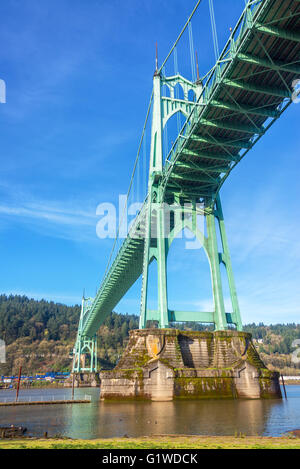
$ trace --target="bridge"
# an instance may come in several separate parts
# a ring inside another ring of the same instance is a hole
[[[135,171],[143,144],[146,125],[152,115],[147,192],[140,209],[125,239],[121,241],[118,232],[103,280],[94,298],[83,298],[77,338],[73,358],[73,372],[97,371],[97,346],[96,335],[100,326],[137,279],[142,275],[142,285],[139,329],[146,329],[148,321],[156,321],[159,328],[168,328],[170,323],[190,321],[214,324],[215,330],[221,331],[230,328],[243,329],[225,228],[220,196],[220,189],[235,167],[265,134],[298,96],[297,81],[300,77],[300,0],[252,0],[248,1],[235,27],[231,29],[227,43],[219,55],[212,1],[209,2],[216,58],[215,66],[200,78],[193,49],[192,22],[202,0],[196,6],[163,64],[159,67],[157,61],[153,81],[153,89],[135,166]],[[167,284],[167,255],[173,241],[183,229],[189,229],[204,248],[210,267],[214,310],[209,312],[172,310],[168,309]],[[179,42],[188,31],[193,76],[190,80],[180,74],[177,65],[177,49]],[[154,260],[157,267],[157,289],[158,309],[153,311],[148,308],[148,290],[149,266]],[[175,115],[184,115],[184,123],[178,130],[176,139],[169,147],[164,136],[168,121]],[[225,309],[220,264],[225,265],[233,311],[228,314]],[[172,56],[174,60],[174,74],[166,75],[166,67]],[[86,354],[90,355],[89,365],[82,363],[81,357]],[[199,227],[199,216],[206,226]],[[218,245],[218,235],[221,240],[221,250]],[[181,96],[177,95],[180,87]]]

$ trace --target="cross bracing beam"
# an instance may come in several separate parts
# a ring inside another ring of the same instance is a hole
[[[191,197],[193,198],[210,197],[214,194],[214,191],[210,190],[206,190],[206,188],[201,187],[197,187],[195,188],[190,186],[186,187],[183,186],[179,187],[172,184],[172,181],[170,181],[166,189],[166,192],[170,192],[168,193],[190,198]]]
[[[182,180],[186,181],[199,182],[204,182],[210,184],[218,184],[219,180],[220,179],[209,176],[206,176],[200,173],[199,175],[195,175],[188,173],[182,173],[180,174],[176,173],[172,173],[170,177],[171,180],[177,180],[181,181]],[[176,167],[173,169],[176,170]]]
[[[294,63],[288,64],[282,61],[277,61],[272,59],[272,62],[266,58],[255,56],[251,54],[246,54],[240,53],[236,55],[238,59],[244,62],[260,66],[276,71],[283,71],[293,73],[300,74],[300,58],[298,63]]]
[[[300,42],[300,34],[297,32],[291,31],[287,29],[284,29],[273,26],[268,26],[261,23],[257,22],[254,26],[255,29],[265,34],[271,35],[279,38],[297,42]]]
[[[188,321],[195,322],[200,321],[204,323],[213,323],[214,321],[214,313],[209,312],[205,312],[183,311],[169,311],[169,318],[170,322],[181,322]]]
[[[197,103],[194,101],[190,101],[177,98],[172,98],[165,96],[164,96],[160,99],[162,99],[162,102],[168,102],[171,106],[174,102],[174,104],[181,104],[187,106],[185,105],[196,106],[194,105],[202,106],[202,104],[201,103]]]
[[[228,86],[256,93],[265,94],[282,98],[290,98],[291,96],[291,92],[290,94],[287,90],[280,88],[274,88],[260,85],[253,83],[247,82],[240,80],[230,79],[226,79],[225,81],[224,79],[224,84]]]
[[[202,165],[197,163],[185,161],[186,162],[178,162],[177,161],[176,166],[181,169],[186,169],[198,171],[209,172],[218,172],[220,173],[228,171],[229,167],[227,166],[212,166]]]
[[[239,149],[244,148],[250,148],[252,144],[248,141],[242,140],[236,139],[238,140],[229,140],[223,139],[218,137],[214,138],[208,136],[191,134],[190,139],[192,140],[201,143],[207,143],[218,146],[225,146],[239,148]]]
[[[191,156],[206,160],[206,159],[211,160],[218,160],[223,161],[234,162],[238,160],[238,157],[234,156],[231,156],[227,154],[221,154],[207,153],[199,151],[191,150],[187,149],[183,149],[181,153],[184,155]]]
[[[279,116],[280,112],[273,109],[267,106],[263,106],[255,107],[243,104],[236,104],[221,100],[212,100],[210,104],[215,107],[223,109],[232,111],[236,113],[251,114],[266,117],[274,117],[274,118]]]
[[[261,127],[256,127],[252,125],[240,124],[233,122],[232,122],[227,119],[221,120],[211,120],[202,118],[201,120],[200,118],[200,124],[207,126],[228,130],[231,130],[245,133],[256,134],[263,134],[264,132],[264,128],[260,126]]]
[[[199,321],[203,323],[214,323],[214,312],[205,312],[183,311],[179,311],[169,310],[168,313],[169,321],[172,322],[190,322],[188,321],[194,322]],[[147,319],[153,321],[159,320],[159,315],[158,311],[154,310],[147,310]]]

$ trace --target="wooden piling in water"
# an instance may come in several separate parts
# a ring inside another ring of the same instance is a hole
[[[281,373],[281,378],[284,391],[285,397],[287,400],[287,396],[286,389],[284,379],[282,374]]]

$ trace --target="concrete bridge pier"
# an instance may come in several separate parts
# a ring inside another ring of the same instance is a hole
[[[155,401],[169,401],[175,399],[201,399],[210,398],[225,399],[251,399],[282,398],[279,382],[279,374],[268,370],[260,358],[252,342],[251,334],[239,331],[194,332],[171,329],[144,329],[131,331],[129,343],[123,355],[115,369],[111,371],[101,371],[100,376],[101,381],[100,396],[101,400],[145,399]]]
[[[100,385],[100,378],[99,373],[94,372],[92,373],[85,372],[87,373],[81,372],[83,373],[71,373],[70,377],[66,380],[65,385],[65,387],[72,387],[73,377],[74,375],[74,386],[75,388],[82,387],[99,387]]]

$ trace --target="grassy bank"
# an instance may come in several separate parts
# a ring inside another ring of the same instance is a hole
[[[184,436],[153,436],[153,437],[109,439],[86,440],[42,439],[0,440],[0,449],[300,449],[300,439],[288,437],[241,437],[219,436],[214,437]]]

